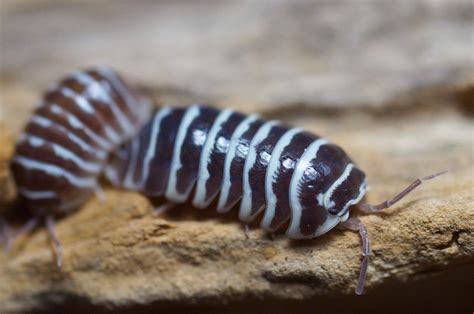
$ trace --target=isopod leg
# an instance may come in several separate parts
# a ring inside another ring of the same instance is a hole
[[[106,200],[105,194],[102,188],[102,187],[99,186],[99,185],[96,187],[94,192],[96,196],[101,203],[104,203]]]
[[[359,278],[355,292],[359,295],[363,293],[366,277],[369,259],[370,249],[370,241],[367,229],[363,224],[358,218],[353,217],[348,219],[347,221],[341,223],[341,226],[347,229],[352,231],[359,232],[362,242],[362,260]]]
[[[169,210],[176,206],[176,204],[172,202],[167,202],[161,205],[156,207],[155,210],[155,214],[158,215],[162,215],[168,211]]]
[[[5,254],[6,253],[10,250],[12,245],[16,238],[29,233],[38,226],[39,218],[37,217],[32,217],[22,226],[17,230],[14,230],[6,224],[4,224],[3,235],[5,243],[4,250]]]
[[[436,173],[425,177],[419,178],[414,181],[406,188],[398,194],[392,198],[381,203],[376,205],[366,204],[359,204],[358,207],[359,210],[365,213],[372,213],[376,212],[381,211],[388,208],[394,204],[399,201],[421,184],[425,181],[432,179],[446,173],[447,171]]]
[[[56,258],[56,263],[59,269],[62,265],[62,246],[56,233],[55,228],[55,221],[53,216],[47,216],[45,222],[47,231],[52,242],[54,247]]]
[[[7,223],[2,219],[0,219],[0,244],[4,243],[4,245],[3,249],[5,252],[8,251],[9,247],[11,244],[10,236],[11,232],[11,230]]]
[[[250,229],[249,231],[249,226],[248,224],[244,224],[243,226],[244,232],[244,234],[247,240],[249,239],[249,235]]]

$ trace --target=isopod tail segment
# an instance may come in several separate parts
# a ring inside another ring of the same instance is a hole
[[[358,232],[362,241],[362,259],[359,277],[355,292],[355,293],[359,295],[363,294],[369,259],[370,251],[370,241],[368,231],[362,222],[356,217],[352,217],[344,222],[340,222],[340,226],[352,231]],[[430,180],[444,174],[449,171],[443,171],[425,177],[419,178],[414,181],[402,191],[392,198],[376,205],[367,204],[365,203],[357,205],[357,209],[362,212],[368,214],[376,213],[387,209],[402,199],[425,181]]]

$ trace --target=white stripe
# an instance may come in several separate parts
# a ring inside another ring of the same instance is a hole
[[[150,136],[151,136],[147,151],[145,155],[144,162],[142,169],[141,179],[137,186],[143,188],[150,174],[150,166],[151,160],[155,157],[156,153],[156,145],[160,130],[161,126],[162,120],[172,112],[171,108],[167,107],[163,107],[159,112],[155,114],[152,127]]]
[[[77,104],[82,110],[91,115],[95,113],[94,109],[87,100],[69,88],[63,87],[60,91],[64,96],[73,100],[75,104]]]
[[[103,127],[106,135],[109,140],[116,145],[117,145],[122,142],[122,140],[121,138],[113,128],[105,121],[103,121]]]
[[[148,99],[144,98],[137,99],[132,95],[130,91],[118,77],[116,73],[110,69],[103,66],[96,67],[96,71],[111,81],[113,86],[118,90],[119,95],[123,98],[126,105],[130,108],[130,112],[136,115],[138,124],[147,119],[150,111],[151,103]]]
[[[17,144],[21,144],[25,142],[28,142],[29,145],[33,147],[41,147],[43,144],[44,146],[44,140],[40,139],[42,138],[32,137],[31,135],[23,133],[21,133],[17,141]]]
[[[117,91],[124,101],[129,108],[132,113],[136,113],[137,108],[133,107],[138,105],[137,101],[133,98],[128,89],[118,78],[114,71],[111,70],[107,67],[103,66],[97,66],[96,71],[110,81],[113,86],[117,89]]]
[[[134,128],[132,124],[122,110],[118,106],[114,99],[110,95],[110,88],[105,82],[99,81],[94,78],[88,74],[82,71],[78,71],[73,74],[74,78],[83,85],[87,87],[87,94],[90,98],[98,100],[103,102],[110,106],[111,109],[122,130],[125,134],[130,135],[134,133]]]
[[[334,215],[328,213],[327,216],[326,221],[315,230],[312,234],[305,236],[301,235],[300,237],[293,239],[309,239],[314,238],[326,233],[335,227],[341,221],[341,217]]]
[[[106,165],[104,172],[105,173],[105,177],[111,182],[114,187],[121,187],[121,183],[119,180],[117,170],[116,168],[109,164],[110,165]]]
[[[188,108],[181,122],[178,130],[174,148],[172,160],[171,165],[170,174],[165,195],[169,200],[176,202],[183,202],[187,199],[188,195],[186,193],[182,194],[179,194],[176,188],[177,186],[177,173],[182,166],[181,161],[181,153],[184,140],[190,126],[194,119],[199,116],[200,112],[200,105],[194,105]]]
[[[192,203],[195,207],[200,208],[204,208],[208,206],[212,201],[215,196],[211,196],[208,200],[205,199],[206,195],[206,183],[210,176],[208,169],[208,165],[210,161],[211,154],[212,154],[218,132],[222,129],[222,125],[227,121],[233,113],[233,111],[229,109],[223,111],[218,115],[213,124],[209,132],[200,157],[200,161],[198,174],[198,178],[195,195]]]
[[[287,131],[278,141],[274,148],[266,174],[265,183],[266,207],[263,219],[261,222],[261,227],[265,229],[269,229],[272,221],[275,215],[276,206],[277,198],[273,190],[273,184],[278,173],[280,166],[280,157],[284,150],[290,143],[294,136],[298,133],[302,132],[302,129],[294,128]]]
[[[131,154],[126,175],[124,180],[124,184],[123,184],[125,188],[134,189],[138,188],[137,184],[134,181],[134,175],[136,170],[136,166],[138,161],[138,156],[140,145],[140,137],[137,137],[132,140],[131,145]]]
[[[293,174],[290,183],[289,195],[291,211],[291,218],[289,227],[285,233],[291,238],[295,238],[304,237],[301,233],[300,226],[302,211],[302,206],[298,197],[300,189],[299,185],[302,178],[306,170],[310,165],[310,161],[316,157],[320,147],[329,143],[329,141],[325,139],[319,139],[310,144],[297,163]]]
[[[350,213],[349,211],[348,211],[340,218],[340,222],[344,222],[347,221],[348,217],[349,219]]]
[[[13,158],[13,162],[17,163],[28,169],[41,171],[46,173],[49,175],[57,177],[63,177],[73,185],[80,187],[89,188],[93,188],[97,186],[97,181],[95,177],[79,177],[68,171],[60,167],[55,165],[34,160],[26,157],[20,156],[16,156]]]
[[[31,146],[36,147],[47,145],[51,146],[56,156],[66,160],[70,160],[78,166],[84,170],[89,172],[96,173],[100,172],[102,165],[95,163],[88,162],[84,160],[68,149],[58,144],[31,134],[24,134],[24,140],[28,142]]]
[[[252,202],[252,192],[249,179],[249,173],[255,163],[257,159],[257,153],[256,146],[266,139],[269,133],[274,126],[281,122],[273,120],[265,123],[264,125],[260,127],[250,143],[249,150],[244,166],[243,177],[243,194],[240,208],[239,213],[239,220],[246,222],[250,222],[263,208],[261,208],[252,215],[251,216]]]
[[[65,110],[59,106],[54,104],[49,107],[49,110],[56,115],[65,115],[70,126],[76,129],[80,129],[90,138],[98,144],[105,150],[110,151],[113,147],[107,140],[102,137],[98,135],[84,124],[71,113]]]
[[[112,129],[108,123],[102,119],[100,113],[96,113],[95,109],[89,102],[86,98],[69,88],[63,87],[60,92],[65,96],[73,100],[74,104],[78,105],[82,110],[91,115],[94,115],[94,117],[101,122],[101,125],[104,129],[106,135],[108,139],[116,145],[122,141],[116,131]]]
[[[29,199],[43,199],[54,198],[58,197],[56,192],[52,191],[33,191],[23,188],[19,188],[19,194],[20,194]]]
[[[330,187],[324,194],[323,202],[323,206],[327,209],[334,207],[335,203],[335,202],[331,200],[332,195],[337,188],[339,186],[348,178],[351,173],[354,166],[351,162],[345,168],[343,172],[340,176]]]
[[[228,199],[231,186],[230,176],[231,164],[237,153],[237,149],[240,143],[240,139],[245,132],[250,128],[251,124],[259,118],[259,115],[251,115],[241,122],[235,130],[231,138],[228,151],[225,158],[224,167],[223,181],[220,195],[217,207],[217,212],[223,213],[229,211],[238,200],[236,200],[234,204],[229,204],[226,208],[225,206]]]
[[[48,128],[52,126],[57,126],[63,129],[65,128],[61,126],[60,125],[55,123],[49,119],[38,115],[33,115],[31,119],[31,121],[40,126],[44,128]]]
[[[63,126],[54,122],[47,118],[37,115],[33,115],[30,121],[44,128],[55,127],[67,136],[71,141],[75,143],[79,146],[85,151],[89,153],[95,154],[99,159],[105,159],[107,155],[105,151],[97,149],[85,142],[79,137],[71,132]]]
[[[364,196],[367,190],[367,182],[365,179],[364,182],[360,185],[359,189],[359,193],[354,199],[350,200],[346,203],[342,209],[338,214],[338,216],[340,216],[345,215],[347,210],[349,206],[359,203],[359,202]]]

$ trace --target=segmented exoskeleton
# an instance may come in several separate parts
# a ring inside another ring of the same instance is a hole
[[[363,242],[363,259],[360,277],[356,292],[362,294],[370,249],[367,231],[358,218],[349,218],[349,207],[359,203],[366,193],[367,185],[365,175],[341,148],[327,140],[297,128],[290,128],[277,121],[265,121],[254,115],[248,116],[229,110],[222,111],[208,106],[194,105],[186,109],[167,107],[160,109],[132,140],[114,153],[106,169],[106,176],[115,186],[140,191],[149,196],[157,197],[163,196],[173,203],[181,203],[192,199],[192,204],[198,208],[206,208],[217,198],[217,212],[227,212],[240,201],[239,219],[248,224],[263,212],[261,227],[271,232],[287,225],[286,234],[291,239],[313,238],[322,235],[338,225],[360,232]],[[405,195],[422,181],[418,180],[394,199],[376,206],[361,203],[360,208],[368,212],[381,210],[389,206]]]
[[[108,159],[110,153],[126,140],[133,136],[148,117],[151,104],[127,87],[118,74],[106,67],[98,67],[89,70],[74,72],[50,88],[44,95],[40,103],[27,123],[17,142],[16,149],[11,162],[11,167],[21,200],[31,213],[33,218],[19,232],[27,232],[35,227],[40,219],[45,219],[52,238],[56,243],[59,251],[59,242],[55,236],[53,228],[54,217],[63,215],[75,209],[100,190],[98,180]],[[62,263],[59,252],[57,251],[58,264]]]

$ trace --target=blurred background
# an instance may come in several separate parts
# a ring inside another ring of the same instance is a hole
[[[1,5],[1,75],[4,98],[11,92],[11,83],[27,91],[34,91],[33,99],[37,99],[37,92],[70,70],[103,63],[118,69],[131,81],[155,93],[164,102],[206,101],[250,111],[257,107],[262,111],[276,111],[294,106],[314,107],[382,107],[389,102],[403,102],[402,98],[463,82],[473,75],[473,10],[471,1],[298,1],[270,1],[263,3],[252,1],[86,1],[2,0]],[[2,107],[0,117],[9,115],[8,108]]]
[[[0,133],[0,146],[5,137],[15,138],[38,100],[41,92],[60,77],[73,70],[99,64],[108,65],[116,69],[141,90],[151,95],[158,105],[165,103],[183,105],[198,102],[212,103],[219,107],[231,107],[247,113],[258,112],[269,118],[278,118],[328,137],[341,145],[362,165],[375,185],[403,184],[412,178],[446,168],[454,169],[454,174],[464,174],[471,196],[465,201],[472,203],[474,144],[474,5],[472,1],[348,1],[91,1],[1,0],[0,5]],[[307,300],[298,302],[290,295],[265,304],[258,299],[238,298],[230,301],[236,311],[270,309],[275,312],[297,309],[342,312],[399,309],[472,311],[473,271],[473,254],[447,273],[428,275],[407,288],[391,283],[370,294],[364,301],[346,296],[315,299],[295,296]],[[100,312],[107,311],[107,297],[98,306],[78,297],[61,302],[47,301],[62,309],[75,307]],[[123,299],[123,312],[150,309],[146,304],[139,307]],[[161,308],[166,307],[151,296],[147,301]],[[192,296],[186,304],[203,302],[198,296]],[[178,309],[179,302],[170,297],[167,302]],[[230,308],[219,306],[212,309],[218,313]],[[206,304],[219,304],[219,300],[206,300]],[[420,303],[419,297],[429,301]]]

